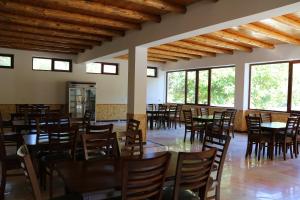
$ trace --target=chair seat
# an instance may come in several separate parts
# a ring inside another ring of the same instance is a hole
[[[82,196],[78,194],[68,194],[63,196],[52,198],[50,199],[52,200],[81,200],[82,198]]]
[[[190,190],[181,190],[179,193],[179,198],[177,199],[182,200],[200,200],[200,199],[195,193]],[[173,187],[167,187],[163,189],[163,198],[161,199],[166,200],[171,200],[173,195]]]

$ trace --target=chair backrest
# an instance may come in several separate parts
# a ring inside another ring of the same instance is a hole
[[[113,158],[117,159],[120,155],[116,133],[104,133],[102,134],[82,134],[82,139],[83,143],[85,160],[96,159],[100,159]]]
[[[209,114],[209,108],[207,107],[200,107],[199,110],[199,115],[204,116],[208,116]]]
[[[122,149],[122,151],[130,155],[142,155],[143,153],[143,146],[142,135],[142,131],[140,130],[129,130],[126,132],[126,136],[124,149]]]
[[[129,131],[135,131],[139,130],[140,121],[133,119],[128,119],[127,124],[126,130]]]
[[[45,122],[46,120],[46,125],[44,126],[57,126],[57,125],[59,126],[70,127],[71,125],[70,115],[66,114],[54,113],[50,114],[49,113],[46,117]]]
[[[177,104],[176,107],[177,105],[176,112],[176,118],[179,118],[180,121],[182,112],[183,105],[181,104]]]
[[[176,117],[177,113],[177,105],[170,105],[169,108],[169,116],[173,118]]]
[[[208,188],[209,190],[209,184],[208,184],[215,157],[216,153],[216,149],[211,149],[207,151],[197,152],[179,152],[177,164],[176,177],[175,184],[173,192],[173,199],[178,200],[179,196],[180,190],[195,190],[199,191],[200,199],[206,199]]]
[[[160,111],[166,111],[167,109],[167,105],[163,104],[159,104],[158,109]]]
[[[221,121],[221,125],[222,129],[224,127],[230,127],[230,125],[231,125],[234,113],[230,111],[224,111],[222,112]]]
[[[162,197],[162,191],[165,178],[166,172],[168,168],[171,155],[168,151],[159,156],[152,158],[143,159],[139,159],[127,158],[122,160],[122,169],[123,167],[122,176],[122,200],[148,199],[153,199],[160,200]]]
[[[223,169],[224,164],[226,156],[228,149],[230,143],[231,137],[227,135],[213,134],[209,134],[209,133],[205,135],[205,136],[202,149],[203,151],[206,150],[214,148],[217,150],[216,155],[214,162],[214,166],[216,167],[217,172],[216,176],[216,180],[220,183],[222,175]]]
[[[226,109],[227,112],[232,112],[232,122],[230,123],[234,124],[237,111],[237,109]]]
[[[88,125],[87,128],[86,133],[89,134],[111,134],[113,130],[113,124],[109,124],[105,125]]]
[[[272,122],[272,114],[268,112],[263,112],[261,113],[260,114],[261,122],[264,122],[262,123],[267,122]]]
[[[48,133],[49,143],[49,152],[52,153],[66,153],[70,155],[70,158],[75,159],[75,155],[77,139],[78,130],[78,126],[72,125],[74,126],[69,127],[58,125],[55,125],[47,127],[46,132]]]
[[[290,116],[293,117],[293,116],[300,117],[300,111],[291,111]]]
[[[94,114],[95,113],[89,110],[86,110],[84,114],[83,121],[82,120],[83,126],[83,127],[87,127],[86,126],[90,125],[90,123],[93,117]]]
[[[193,117],[192,112],[189,108],[189,110],[183,110],[185,125],[186,126],[193,126]]]
[[[149,111],[153,111],[155,109],[155,105],[153,104],[147,104],[147,108],[145,108]]]
[[[247,127],[248,131],[248,135],[253,134],[261,134],[261,117],[249,116],[250,115],[246,116]]]
[[[298,119],[298,117],[294,117],[296,116],[292,117],[289,117],[286,124],[285,135],[285,136],[289,136],[294,137],[296,133],[297,129]]]
[[[40,190],[38,181],[37,176],[35,172],[31,158],[31,157],[26,146],[27,145],[23,145],[18,149],[17,154],[20,158],[21,162],[21,167],[23,168],[25,176],[28,178],[31,184],[33,191],[33,193],[35,200],[41,200],[42,198],[41,192]]]

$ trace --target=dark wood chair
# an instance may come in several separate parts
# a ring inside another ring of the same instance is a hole
[[[116,159],[120,157],[120,154],[117,140],[116,133],[104,133],[100,134],[82,134],[82,139],[84,150],[84,154],[85,160],[96,159],[103,159],[112,158]]]
[[[293,117],[300,117],[300,111],[291,111],[290,116]]]
[[[176,120],[177,114],[177,105],[171,105],[169,106],[168,119],[168,128],[175,127],[176,130],[177,122],[177,118]]]
[[[162,191],[167,169],[168,169],[171,153],[166,152],[161,155],[157,157],[153,158],[144,159],[126,158],[122,160],[122,169],[123,167],[122,176],[122,199],[125,200],[150,199],[160,200],[162,197]]]
[[[113,124],[108,124],[106,125],[91,125],[87,126],[87,128],[86,133],[89,134],[111,134],[113,130]]]
[[[268,112],[262,112],[258,115],[260,115],[261,121],[262,123],[267,122],[272,122],[272,114]]]
[[[293,152],[296,152],[295,146],[294,143],[294,139],[296,135],[298,120],[298,118],[296,117],[289,117],[287,121],[286,127],[285,131],[275,135],[276,148],[279,147],[279,153],[281,148],[282,150],[284,160],[286,160],[286,154],[288,147],[290,150],[290,155],[292,159],[293,157]],[[293,150],[294,147],[294,151]]]
[[[140,121],[133,119],[128,119],[127,121],[126,130],[129,131],[135,131],[139,130],[140,122]]]
[[[128,155],[143,155],[143,146],[142,135],[142,131],[140,130],[128,130],[126,133],[125,145],[123,149],[122,148],[122,153],[124,153]]]
[[[209,114],[209,108],[207,107],[199,107],[197,110],[197,115],[200,116],[208,116]]]
[[[230,111],[226,111],[228,110],[222,112],[221,123],[222,133],[225,133],[226,135],[230,135],[230,134],[232,130],[232,123],[234,112]]]
[[[190,110],[185,110],[183,111],[184,115],[185,123],[185,128],[184,141],[185,143],[187,133],[190,132],[191,135],[190,138],[191,145],[194,142],[195,134],[199,134],[200,135],[200,139],[202,139],[205,129],[204,125],[202,124],[195,123],[193,120],[192,111]]]
[[[159,104],[158,109],[158,111],[155,118],[156,120],[156,125],[159,129],[160,128],[163,126],[165,128],[167,127],[168,119],[168,110],[167,112],[168,106],[164,104]]]
[[[213,134],[206,134],[204,140],[202,150],[203,151],[215,148],[217,150],[215,160],[214,159],[213,171],[217,171],[214,177],[213,178],[213,182],[209,190],[214,190],[214,195],[208,197],[207,199],[213,199],[220,200],[220,189],[222,176],[223,168],[226,156],[228,149],[230,143],[231,137],[227,135]]]
[[[213,116],[213,122],[208,124],[207,127],[207,133],[219,134],[223,134],[222,121],[223,116],[223,112],[218,111],[214,111]]]
[[[176,176],[174,188],[166,188],[164,191],[164,199],[183,200],[201,199],[205,200],[207,196],[207,193],[209,189],[209,181],[215,158],[216,154],[216,149],[210,149],[210,150],[199,152],[179,152],[178,157],[176,172]]]
[[[272,141],[272,136],[271,134],[267,132],[263,132],[261,128],[261,124],[262,122],[261,117],[258,117],[246,116],[247,127],[248,131],[248,136],[246,153],[245,157],[251,156],[252,152],[253,145],[255,145],[255,155],[259,154],[258,155],[258,162],[260,159],[261,152],[262,148],[265,152],[265,147],[268,147],[269,149],[269,145],[273,140]]]
[[[41,193],[41,191],[39,187],[37,176],[34,169],[31,157],[26,146],[24,145],[22,145],[18,150],[17,154],[21,161],[21,165],[24,171],[24,173],[27,179],[30,181],[33,192],[33,196],[35,200],[39,200],[43,199]],[[80,200],[83,198],[78,194],[67,194],[69,195],[61,196],[56,198],[52,198],[52,200]]]
[[[295,135],[293,139],[294,148],[294,152],[296,159],[299,154],[300,137],[300,117],[298,117],[298,121],[296,127]]]
[[[229,133],[233,134],[232,135],[232,138],[234,138],[235,125],[235,121],[237,110],[238,109],[226,109],[227,112],[231,112],[232,114],[230,126]]]

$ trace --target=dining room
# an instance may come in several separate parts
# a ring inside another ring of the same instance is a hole
[[[1,169],[0,200],[82,199],[87,200],[113,199],[214,199],[218,200],[237,199],[247,200],[258,199],[300,199],[299,169],[300,121],[300,30],[300,1],[267,1],[161,0],[121,0],[117,1],[95,0],[64,0],[11,0],[0,2],[0,157]]]

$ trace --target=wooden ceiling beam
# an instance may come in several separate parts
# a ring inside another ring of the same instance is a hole
[[[177,41],[170,43],[170,44],[174,46],[188,48],[188,49],[199,50],[197,51],[201,52],[201,56],[205,56],[214,57],[216,56],[216,54],[211,52],[207,52],[207,50],[212,50],[214,49],[210,47],[206,48],[200,45],[195,44],[190,42],[184,41]]]
[[[238,32],[236,31],[234,32],[230,30],[222,30],[224,31],[219,31],[211,33],[210,35],[213,35],[219,37],[223,39],[227,39],[232,41],[239,42],[250,45],[262,48],[273,49],[275,45],[267,43],[254,38],[247,37],[242,35]]]
[[[0,1],[0,10],[9,12],[13,12],[14,14],[19,13],[25,14],[34,17],[42,18],[47,19],[51,19],[57,21],[63,21],[72,23],[76,23],[82,25],[97,26],[101,27],[122,30],[135,29],[139,29],[142,27],[138,24],[137,24],[109,19],[74,13],[57,10],[44,8],[33,6],[27,4],[19,3],[8,1]]]
[[[155,48],[150,48],[148,49],[148,53],[153,53],[165,55],[174,56],[185,58],[201,58],[201,56],[194,55],[183,53],[181,53],[169,51],[157,49],[154,47]]]
[[[76,54],[79,52],[76,50],[61,48],[55,48],[42,46],[36,45],[21,44],[9,42],[2,42],[1,40],[0,45],[2,47],[3,47],[15,49],[31,50],[34,51],[44,51],[48,52],[61,53]]]
[[[156,49],[170,51],[180,53],[190,54],[200,56],[202,55],[202,52],[197,50],[193,50],[180,47],[174,46],[170,44],[165,44],[163,45],[157,46],[155,47]]]
[[[159,59],[163,61],[177,62],[179,60],[177,59],[167,58],[160,56],[156,54],[151,54],[151,52],[148,56],[148,58],[152,58]]]
[[[22,37],[21,35],[18,37],[14,37],[6,35],[7,36],[3,36],[0,30],[0,41],[4,41],[16,43],[23,44],[30,44],[44,46],[54,47],[67,48],[78,49],[78,51],[83,52],[85,51],[83,50],[87,48],[85,47],[91,47],[89,46],[83,46],[74,44],[70,44],[58,43],[51,41],[52,42],[46,41],[42,41],[34,39],[30,39]]]
[[[101,45],[101,43],[99,42],[84,40],[74,39],[66,38],[51,36],[47,36],[36,34],[32,34],[15,31],[11,31],[1,30],[0,28],[0,35],[5,36],[9,36],[26,38],[27,39],[38,40],[43,41],[60,43],[67,44],[71,44],[84,46],[89,48],[94,45]]]
[[[297,20],[290,17],[292,15],[284,15],[286,16],[282,16],[274,17],[273,19],[279,22],[287,25],[294,28],[299,29],[300,27],[300,21]]]
[[[124,35],[124,32],[120,31],[101,29],[93,27],[83,26],[72,24],[54,21],[47,20],[43,19],[28,17],[15,15],[7,13],[1,12],[0,15],[0,21],[1,21],[20,24],[25,25],[29,25],[37,27],[41,27],[46,28],[55,29],[68,31],[85,33],[98,35],[107,36],[119,36]]]
[[[189,39],[191,39],[195,42],[202,44],[213,46],[224,48],[236,50],[238,50],[246,52],[252,52],[252,48],[247,47],[240,45],[228,42],[221,40],[215,39],[208,36],[198,36],[194,37]]]
[[[164,1],[158,0],[146,0],[148,1],[142,0],[125,0],[125,2],[127,2],[137,4],[142,6],[146,6],[152,8],[163,11],[179,13],[186,13],[186,7],[181,5],[179,5],[172,3]]]
[[[133,10],[127,9],[122,8],[105,4],[99,2],[95,2],[83,0],[18,0],[18,2],[28,3],[39,6],[44,7],[52,8],[54,9],[59,8],[66,11],[74,12],[98,16],[106,16],[117,17],[122,20],[128,20],[140,22],[150,21],[159,22],[161,21],[161,17],[158,15],[154,15]]]
[[[279,40],[283,42],[289,43],[291,44],[300,45],[300,40],[293,37],[281,31],[275,29],[271,27],[258,22],[253,23],[244,25],[241,26],[241,27],[255,32],[260,33],[268,37],[270,37],[274,39]]]
[[[188,48],[195,50],[210,52],[214,53],[229,54],[233,54],[233,52],[232,50],[224,49],[219,48],[215,47],[206,46],[202,44],[197,43],[193,38],[188,38],[190,39],[186,39],[182,41],[186,43],[185,45],[187,49]],[[210,56],[216,56],[214,55],[216,54],[212,55]],[[208,54],[207,56],[209,56]]]
[[[148,53],[148,56],[156,57],[160,58],[164,58],[176,60],[180,59],[189,60],[189,58],[181,57],[167,55],[152,53]]]
[[[163,63],[165,64],[167,61],[157,58],[153,57],[151,57],[149,58],[148,56],[147,60],[149,61]],[[126,54],[127,55],[123,55],[115,57],[117,59],[128,60],[128,55]]]
[[[0,29],[4,30],[24,32],[25,33],[35,34],[48,36],[52,36],[66,38],[77,39],[82,40],[89,41],[96,45],[100,41],[111,41],[111,37],[106,37],[80,33],[69,32],[61,30],[48,29],[36,27],[22,25],[11,23],[0,22]]]
[[[155,57],[149,56],[147,58],[148,61],[162,62],[166,62],[164,63],[169,62],[177,62],[177,60],[173,60],[162,58]]]

